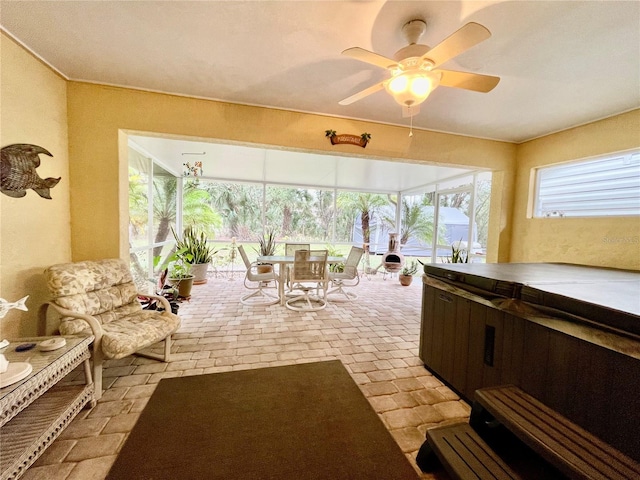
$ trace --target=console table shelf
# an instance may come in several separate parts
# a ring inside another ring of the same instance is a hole
[[[62,348],[49,352],[41,352],[35,349],[24,352],[14,352],[17,344],[29,342],[39,342],[52,337],[39,337],[15,340],[3,351],[9,362],[30,362],[33,367],[32,373],[22,381],[0,389],[0,480],[17,479],[23,474],[87,404],[94,405],[94,389],[89,366],[89,347],[94,337],[65,337],[67,344]],[[58,382],[82,363],[84,363],[86,383],[81,385],[57,385]]]

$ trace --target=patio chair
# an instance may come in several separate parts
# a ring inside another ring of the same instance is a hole
[[[275,295],[269,291],[275,289],[277,293],[277,277],[273,267],[269,272],[263,273],[258,273],[258,266],[257,262],[251,263],[248,258],[243,246],[241,244],[238,249],[246,268],[246,272],[244,282],[245,288],[253,291],[241,298],[241,303],[248,306],[265,306],[277,303],[280,299],[276,292]],[[274,286],[271,286],[272,282]]]
[[[128,263],[119,258],[52,265],[44,273],[52,299],[40,308],[40,325],[45,325],[49,305],[61,316],[59,330],[62,335],[94,335],[92,358],[96,401],[102,396],[102,370],[104,359],[118,359],[134,354],[166,362],[170,360],[171,337],[181,324],[180,318],[171,312],[171,306],[165,297],[139,292],[133,280]],[[159,301],[164,310],[143,310],[137,296],[142,296]],[[142,350],[164,340],[164,353],[143,352]]]
[[[331,301],[351,301],[358,298],[357,294],[344,290],[344,287],[354,287],[358,285],[360,280],[358,270],[358,266],[364,253],[364,249],[360,247],[352,246],[344,266],[343,272],[329,272],[329,280],[334,288],[328,291],[327,294]]]
[[[285,256],[291,257],[295,256],[295,252],[298,250],[310,250],[310,244],[298,243],[285,243]],[[290,272],[294,265],[286,265],[285,277],[287,289],[288,289],[287,294],[289,294],[296,290],[293,286],[290,281]]]
[[[320,310],[326,307],[327,301],[326,296],[328,284],[327,267],[327,258],[328,254],[327,250],[296,250],[295,253],[293,266],[291,270],[291,282],[296,288],[301,290],[301,295],[296,296],[286,301],[286,307],[292,310],[301,311],[313,311]],[[315,291],[315,296],[310,292]],[[319,294],[322,289],[322,295]]]

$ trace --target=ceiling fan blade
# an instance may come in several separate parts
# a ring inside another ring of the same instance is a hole
[[[442,76],[440,82],[440,86],[444,86],[465,89],[485,93],[490,91],[500,82],[500,77],[472,73],[438,69],[437,72],[441,72]]]
[[[342,54],[363,62],[387,69],[397,66],[397,62],[396,61],[359,47],[353,47],[343,51]]]
[[[359,100],[380,90],[384,88],[384,82],[380,82],[357,93],[340,101],[339,104],[342,105],[349,105]]]
[[[470,22],[463,26],[440,43],[424,54],[422,58],[429,59],[434,62],[434,67],[444,63],[450,59],[460,54],[481,42],[489,38],[491,34],[489,30],[483,26],[474,22]]]

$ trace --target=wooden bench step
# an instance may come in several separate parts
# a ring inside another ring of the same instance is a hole
[[[475,426],[483,422],[487,412],[533,450],[567,476],[574,479],[601,479],[624,480],[640,478],[640,464],[628,457],[513,385],[479,389],[475,393],[475,400],[470,423]]]
[[[471,427],[468,423],[458,423],[434,428],[427,430],[427,442],[432,452],[425,451],[424,445],[417,459],[418,465],[424,470],[424,466],[434,464],[427,456],[435,454],[442,465],[450,476],[455,479],[466,480],[472,479],[487,480],[504,480],[521,479],[485,442]]]

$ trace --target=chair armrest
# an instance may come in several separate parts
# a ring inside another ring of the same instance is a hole
[[[164,312],[171,313],[172,311],[171,306],[168,300],[163,296],[152,294],[148,294],[140,292],[138,292],[138,295],[142,297],[153,299],[160,301],[161,304],[164,309]]]
[[[46,302],[51,306],[61,315],[67,317],[71,317],[79,319],[86,321],[89,325],[95,338],[96,345],[100,342],[102,337],[103,331],[102,327],[99,321],[93,316],[80,313],[69,310],[59,306],[53,302]]]
[[[267,266],[269,265],[274,266],[271,264],[267,263],[263,263],[259,262],[256,260],[250,264],[250,268],[256,268],[256,270],[258,266]]]

